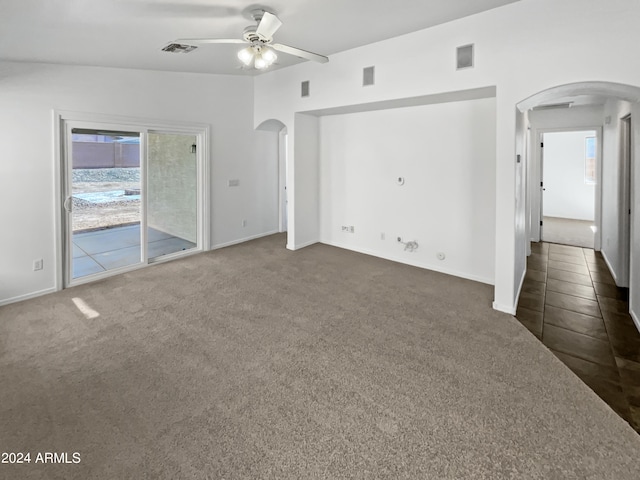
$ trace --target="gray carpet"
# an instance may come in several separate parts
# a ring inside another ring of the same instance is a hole
[[[160,265],[0,308],[0,441],[1,451],[32,452],[80,453],[79,464],[0,465],[0,478],[129,479],[396,478],[638,479],[640,437],[512,317],[491,310],[492,287],[323,245],[292,252],[284,249],[284,235],[274,236]],[[100,316],[88,320],[71,300],[79,297]]]
[[[589,221],[545,216],[543,219],[542,240],[546,242],[574,246],[589,248],[594,248],[594,232],[590,227],[594,225],[594,221]]]

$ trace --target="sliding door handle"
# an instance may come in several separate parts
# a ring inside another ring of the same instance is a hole
[[[73,209],[73,206],[72,197],[70,196],[65,199],[63,206],[66,211],[66,212],[71,213]]]

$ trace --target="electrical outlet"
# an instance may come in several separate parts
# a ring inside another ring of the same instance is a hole
[[[381,240],[385,240],[385,233],[383,232],[381,232],[380,237]]]
[[[349,226],[349,231],[350,233],[354,233],[354,226]]]
[[[33,261],[33,271],[38,271],[43,270],[43,259],[37,259]]]
[[[342,226],[342,230],[343,232],[347,232],[349,231],[349,227],[347,226]]]
[[[247,225],[247,220],[242,220],[242,227],[246,227]]]

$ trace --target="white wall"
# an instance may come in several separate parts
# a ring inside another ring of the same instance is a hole
[[[319,215],[320,208],[318,175],[319,169],[319,120],[316,116],[298,114],[295,118],[295,128],[298,134],[297,140],[295,144],[295,155],[297,159],[296,165],[288,171],[286,175],[292,175],[293,180],[288,182],[291,195],[296,197],[298,208],[293,211],[293,216],[289,211],[289,229],[292,233],[287,243],[287,247],[293,250],[318,242],[320,234]]]
[[[333,55],[325,65],[306,63],[256,77],[255,124],[274,117],[290,126],[296,113],[372,102],[493,86],[497,86],[496,180],[495,309],[514,312],[518,285],[524,270],[524,246],[528,241],[524,207],[518,210],[515,199],[525,196],[516,190],[516,126],[514,108],[521,101],[536,93],[554,86],[577,82],[598,80],[639,85],[640,71],[637,62],[630,62],[625,54],[629,45],[640,43],[640,4],[626,0],[523,0],[512,4],[414,33]],[[470,43],[476,44],[475,68],[459,71],[455,70],[455,48]],[[362,88],[362,67],[376,66],[376,86]],[[311,97],[300,99],[300,81],[311,81]],[[290,199],[291,209],[295,209],[296,196]],[[291,165],[296,163],[294,154],[290,156]],[[295,138],[295,131],[289,130],[290,138]],[[524,191],[525,186],[522,182],[517,186]]]
[[[516,220],[515,230],[526,238],[531,234],[528,227],[530,193],[526,186],[529,178],[529,161],[527,148],[529,121],[528,112],[521,112],[516,109],[516,120],[515,143],[516,150],[515,187],[515,222]],[[514,263],[514,274],[512,278],[514,296],[514,309],[515,307],[515,303],[519,297],[524,281],[526,270],[526,256],[530,254],[530,244],[527,242],[515,242]],[[515,314],[513,309],[510,313]]]
[[[595,183],[585,183],[585,168],[586,138],[596,136],[596,131],[579,131],[575,132],[550,132],[544,134],[543,180],[544,184],[543,203],[543,216],[592,221],[595,219]]]
[[[495,98],[320,117],[320,238],[322,242],[493,284],[494,279],[495,191]],[[404,242],[417,241],[419,248],[413,252],[406,251],[396,237],[401,237]],[[342,226],[354,226],[354,233],[342,232]],[[405,178],[405,185],[397,185],[397,177]],[[437,252],[445,253],[445,260],[437,260]],[[489,252],[478,256],[478,251]]]
[[[245,77],[219,76],[100,68],[0,62],[0,221],[2,228],[0,239],[0,304],[53,290],[56,277],[55,258],[62,245],[56,244],[55,223],[55,177],[53,109],[173,121],[211,124],[211,237],[214,247],[277,230],[277,133],[254,131],[252,120],[253,106],[253,79]],[[44,258],[44,271],[32,272],[32,261],[38,258]],[[240,179],[240,187],[227,187],[227,179]],[[247,219],[247,227],[242,227],[242,219]]]
[[[624,250],[628,248],[625,238],[628,234],[624,221],[628,211],[624,201],[626,181],[623,177],[623,167],[621,151],[621,119],[631,112],[631,106],[628,102],[611,100],[605,104],[604,114],[610,121],[604,125],[603,131],[602,214],[602,252],[611,270],[612,275],[619,286],[627,286],[627,278],[628,258]],[[640,281],[640,277],[636,279]]]

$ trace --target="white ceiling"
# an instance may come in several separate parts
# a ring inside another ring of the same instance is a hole
[[[173,54],[162,52],[161,48],[177,38],[209,37],[218,38],[240,38],[244,27],[253,24],[249,11],[260,7],[278,15],[284,24],[275,35],[275,41],[329,56],[338,52],[415,31],[518,1],[514,0],[337,0],[268,0],[264,5],[245,0],[0,0],[0,59],[8,60],[223,74],[256,74],[255,70],[241,71],[236,55],[240,45],[205,45],[188,54]],[[275,68],[282,68],[304,60],[281,53]]]

